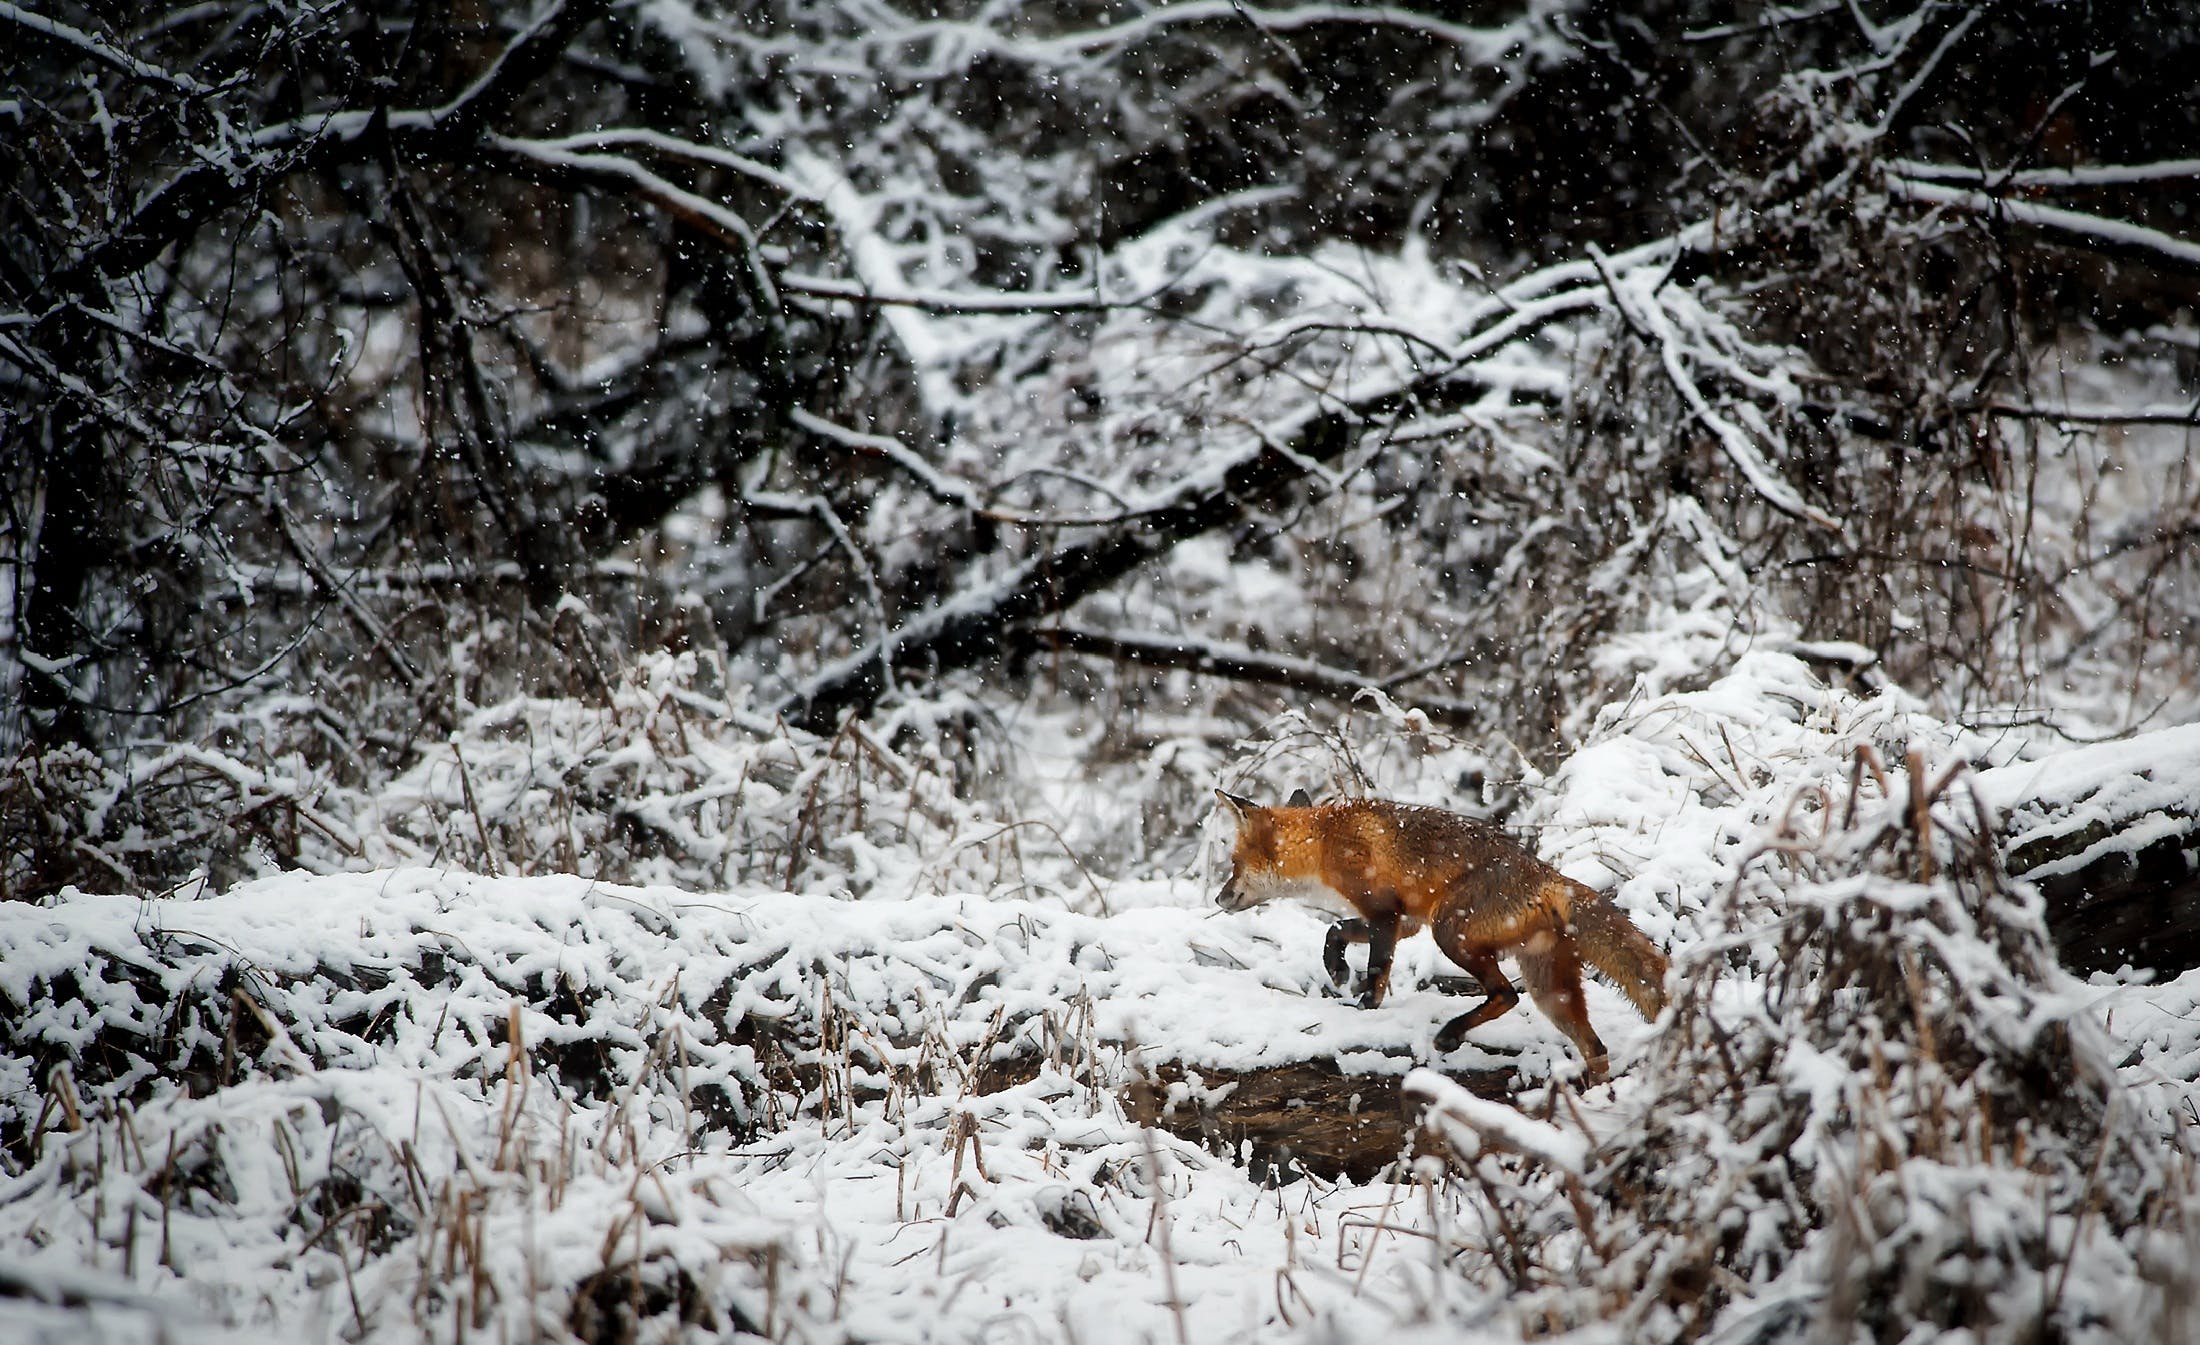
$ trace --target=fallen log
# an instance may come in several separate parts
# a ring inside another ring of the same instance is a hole
[[[1404,1093],[1402,1074],[1349,1072],[1328,1061],[1312,1060],[1247,1072],[1209,1068],[1178,1061],[1165,1062],[1125,1091],[1126,1112],[1140,1124],[1153,1125],[1190,1140],[1269,1179],[1287,1181],[1301,1173],[1366,1183],[1406,1155],[1425,1102]],[[1481,1098],[1510,1101],[1517,1085],[1516,1070],[1506,1067],[1451,1074],[1452,1080]]]
[[[2200,725],[2187,725],[2051,755],[2041,760],[1980,772],[1981,793],[2002,815],[2003,856],[2010,872],[2036,883],[2046,900],[2045,916],[2059,956],[2068,968],[2080,974],[2130,967],[2174,974],[2200,966]]]

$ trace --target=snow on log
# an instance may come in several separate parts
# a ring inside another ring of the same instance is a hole
[[[1225,920],[1179,905],[1083,916],[1047,903],[955,896],[852,900],[763,890],[708,896],[567,877],[497,878],[422,869],[270,878],[197,899],[72,895],[49,905],[0,903],[0,1164],[27,1164],[76,1117],[177,1097],[210,1097],[263,1080],[310,1078],[355,1100],[479,1087],[521,1071],[575,1112],[609,1116],[637,1107],[705,1144],[750,1144],[801,1117],[827,1119],[887,1098],[1114,1097],[1129,1118],[1276,1168],[1370,1177],[1400,1156],[1409,1128],[1401,1086],[1456,1003],[1445,983],[1415,980],[1404,959],[1390,1000],[1371,1012],[1331,994],[1320,958],[1322,923],[1310,913],[1278,909]],[[1518,1012],[1444,1060],[1464,1088],[1507,1097],[1516,1074],[1567,1068],[1571,1058],[1554,1028]]]
[[[2034,761],[1987,770],[1978,775],[1981,794],[2003,817],[2004,851],[2009,870],[2038,884],[2045,898],[2047,920],[2062,961],[2076,972],[2109,971],[2127,965],[2174,973],[2200,965],[2200,723],[2077,748]]]
[[[1484,1098],[1431,1070],[1417,1070],[1404,1081],[1405,1094],[1427,1104],[1420,1124],[1443,1140],[1456,1156],[1469,1161],[1486,1152],[1509,1153],[1535,1160],[1556,1171],[1577,1176],[1582,1173],[1589,1154],[1589,1141],[1582,1135],[1533,1118],[1511,1106]]]

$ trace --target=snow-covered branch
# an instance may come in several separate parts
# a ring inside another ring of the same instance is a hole
[[[1155,296],[1151,292],[1120,299],[1106,299],[1092,289],[1021,292],[1009,291],[993,292],[898,285],[874,286],[862,281],[790,271],[779,276],[780,287],[788,294],[864,307],[899,308],[936,316],[1000,316],[1055,315],[1135,309],[1150,304]]]
[[[1926,205],[2001,220],[2033,228],[2057,241],[2133,261],[2190,274],[2200,274],[2200,243],[2141,225],[2017,199],[1990,191],[1952,187],[1891,174],[1885,179],[1892,195]]]
[[[101,63],[132,77],[165,85],[189,95],[206,94],[210,89],[189,75],[180,75],[143,60],[92,34],[72,26],[32,12],[6,0],[0,0],[0,23],[11,23],[20,28],[82,51]]]
[[[1158,667],[1187,669],[1202,675],[1311,692],[1349,702],[1368,695],[1398,696],[1433,719],[1465,727],[1485,720],[1481,707],[1446,697],[1396,694],[1397,679],[1371,677],[1308,659],[1273,654],[1230,643],[1189,636],[1166,636],[1052,625],[1023,631],[1014,642],[1030,650],[1067,652]]]
[[[2200,402],[2177,405],[2142,405],[2127,407],[2108,405],[2071,405],[2059,406],[2031,403],[1991,400],[1958,408],[1998,417],[2055,424],[2100,426],[2143,425],[2200,427]]]
[[[1118,24],[1039,35],[1004,31],[985,18],[971,20],[911,19],[884,3],[870,5],[860,32],[835,39],[758,33],[728,22],[698,25],[729,46],[759,55],[801,61],[867,59],[937,79],[987,58],[1059,70],[1087,66],[1167,34],[1207,26],[1246,26],[1273,34],[1323,27],[1366,27],[1391,29],[1452,45],[1469,61],[1494,65],[1517,59],[1524,53],[1558,55],[1567,48],[1551,27],[1536,14],[1508,23],[1479,28],[1400,6],[1311,3],[1266,8],[1223,0],[1168,0]]]
[[[891,436],[857,431],[826,420],[806,410],[796,409],[789,418],[796,426],[836,446],[861,454],[886,460],[917,482],[928,494],[975,516],[988,512],[969,483],[945,475],[915,451]]]
[[[1303,416],[1283,439],[1292,451],[1280,454],[1264,446],[1218,458],[1214,468],[1178,483],[1172,504],[1142,512],[1132,520],[1025,560],[1001,575],[977,581],[934,606],[907,619],[875,643],[828,665],[802,683],[778,708],[790,720],[819,731],[830,731],[846,713],[866,708],[891,685],[895,669],[920,666],[936,672],[965,667],[1000,654],[1015,624],[1060,611],[1162,554],[1177,543],[1233,521],[1304,475],[1308,465],[1333,461],[1349,449],[1365,421],[1399,413],[1409,398],[1395,391],[1347,409]]]
[[[2174,183],[2200,179],[2200,158],[2182,158],[2143,163],[2121,164],[2096,164],[1995,172],[1964,165],[1900,159],[1889,162],[1888,170],[1899,177],[1910,181],[1972,184],[1993,192],[2008,189],[2082,189],[2160,183]]]
[[[1754,436],[1710,401],[1692,366],[1701,363],[1746,389],[1776,398],[1793,400],[1794,388],[1782,379],[1757,374],[1722,346],[1733,345],[1733,335],[1684,293],[1669,292],[1657,276],[1641,271],[1630,272],[1624,279],[1614,275],[1599,254],[1591,256],[1607,280],[1610,297],[1629,326],[1654,348],[1664,375],[1695,417],[1711,430],[1721,448],[1759,497],[1783,514],[1837,531],[1840,523],[1823,510],[1806,502],[1766,459]]]
[[[530,149],[550,155],[610,150],[640,150],[700,167],[722,168],[762,183],[796,200],[813,200],[815,195],[806,185],[767,164],[730,150],[646,128],[613,128],[558,137],[505,140],[506,145]]]
[[[630,192],[718,242],[742,260],[761,307],[769,310],[778,308],[778,289],[772,269],[761,255],[758,233],[740,214],[716,201],[680,187],[629,157],[566,147],[574,142],[552,142],[493,136],[486,141],[486,150],[557,180],[583,180],[617,187]]]

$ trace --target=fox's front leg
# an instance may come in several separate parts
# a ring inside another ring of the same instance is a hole
[[[1342,989],[1349,986],[1349,971],[1344,951],[1350,943],[1365,942],[1369,947],[1366,977],[1356,1003],[1363,1008],[1374,1008],[1380,1004],[1386,993],[1399,932],[1399,919],[1395,916],[1342,920],[1331,926],[1325,938],[1324,967],[1334,983]]]
[[[1370,937],[1370,924],[1363,919],[1349,918],[1332,923],[1326,934],[1323,955],[1323,965],[1333,985],[1341,989],[1349,988],[1350,971],[1346,958],[1346,950],[1351,944],[1368,942]]]

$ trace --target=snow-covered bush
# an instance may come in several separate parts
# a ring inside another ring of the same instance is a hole
[[[1521,1322],[1613,1323],[1627,1339],[1899,1339],[1923,1329],[1994,1341],[2168,1339],[2190,1303],[2177,1270],[2196,1251],[2187,1223],[2197,1150],[2184,1087],[2160,1092],[2123,1067],[2138,1057],[2106,1036],[2097,1008],[2107,994],[2058,966],[2036,888],[2006,873],[1999,819],[1973,769],[2011,750],[2008,740],[1949,731],[1897,692],[1861,699],[1818,684],[1792,656],[1757,654],[1709,685],[1612,707],[1599,740],[1566,764],[1554,796],[1527,812],[1556,823],[1557,852],[1572,871],[1617,870],[1619,899],[1674,946],[1673,1000],[1634,1066],[1634,1088],[1590,1119],[1546,1096],[1541,1107],[1573,1144],[1595,1143],[1594,1155],[1568,1164],[1500,1142],[1460,1142],[1482,1131],[1435,1082],[1432,1126],[1462,1183],[1460,1201],[1489,1204],[1515,1223],[1504,1237],[1454,1235],[1469,1273],[1514,1285]]]
[[[1918,757],[1894,797],[1830,797],[1798,814],[1708,915],[1732,932],[1685,946],[1670,1023],[1644,1062],[1648,1088],[1603,1177],[1619,1198],[1603,1234],[1624,1248],[1598,1278],[1606,1293],[1635,1293],[1626,1318],[1658,1335],[1704,1331],[1746,1293],[1751,1315],[1785,1299],[1797,1318],[1868,1339],[1963,1326],[1985,1340],[2030,1340],[2044,1324],[2062,1337],[2120,1338],[2125,1305],[2063,1294],[2074,1257],[2128,1256],[2121,1246],[2163,1192],[2165,1117],[2142,1115],[2113,1069],[2113,1050],[2089,1012],[2089,994],[2056,965],[2034,892],[2010,884],[1958,764],[1935,799]],[[1737,994],[1727,968],[1739,959],[1764,969],[1756,987]]]
[[[751,693],[694,653],[654,655],[624,668],[600,697],[519,696],[471,711],[446,741],[428,744],[407,771],[358,804],[360,836],[356,853],[323,861],[348,865],[447,864],[486,873],[574,873],[621,882],[667,882],[702,891],[767,881],[786,888],[869,892],[882,885],[895,895],[1009,880],[1043,885],[1051,875],[1023,872],[1022,851],[1048,849],[1046,835],[1016,836],[1015,816],[999,814],[1004,780],[991,756],[999,750],[980,713],[958,700],[910,700],[825,738],[773,721],[753,706]]]
[[[263,703],[234,718],[217,747],[166,747],[111,766],[76,748],[22,755],[0,781],[8,825],[43,830],[11,838],[0,893],[28,898],[68,886],[168,888],[195,878],[220,885],[293,865],[320,872],[431,863],[485,873],[572,873],[620,882],[672,882],[700,891],[768,881],[791,889],[897,895],[1009,884],[1088,905],[1092,896],[1057,828],[1016,812],[1004,733],[984,709],[957,695],[909,699],[824,737],[766,718],[712,660],[692,652],[642,657],[598,685],[561,694],[515,695],[467,709],[449,735],[418,744],[411,766],[387,780],[319,768],[306,740],[324,731],[309,706]]]

